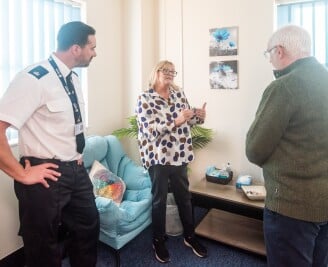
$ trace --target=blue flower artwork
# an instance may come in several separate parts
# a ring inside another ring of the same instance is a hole
[[[230,61],[214,61],[210,63],[209,74],[209,78],[211,89],[238,89],[238,64],[237,60],[232,60]]]
[[[226,29],[216,29],[212,34],[214,38],[215,38],[217,42],[223,42],[223,41],[228,39],[230,35],[229,31]]]
[[[238,28],[236,27],[228,27],[224,28],[214,28],[209,30],[210,34],[210,41],[209,52],[210,56],[222,56],[237,55],[238,51],[237,40],[238,42]]]

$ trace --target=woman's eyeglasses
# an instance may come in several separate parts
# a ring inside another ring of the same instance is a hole
[[[159,71],[160,71],[165,75],[170,75],[174,77],[178,76],[177,75],[177,72],[176,71],[172,71],[168,69],[164,68],[165,69],[159,69]]]

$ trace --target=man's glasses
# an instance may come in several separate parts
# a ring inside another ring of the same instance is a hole
[[[172,71],[168,69],[164,68],[165,69],[159,69],[159,71],[160,71],[165,75],[170,75],[174,77],[178,76],[177,75],[177,72],[176,71]]]
[[[271,52],[279,46],[277,45],[275,46],[271,47],[273,48],[268,49],[265,51],[264,52],[264,57],[268,59],[269,59]]]

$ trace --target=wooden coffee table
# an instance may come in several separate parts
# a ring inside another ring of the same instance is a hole
[[[196,228],[195,231],[198,235],[211,239],[252,252],[262,255],[266,255],[263,232],[263,223],[261,219],[263,214],[264,201],[259,201],[249,200],[242,191],[236,190],[235,185],[223,185],[209,182],[204,178],[199,182],[191,186],[190,190],[192,194],[193,204],[209,208],[209,211]]]

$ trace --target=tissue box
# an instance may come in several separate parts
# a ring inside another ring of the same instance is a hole
[[[251,185],[252,181],[252,177],[249,175],[239,175],[236,182],[236,187],[237,189],[241,189],[241,186],[246,186]]]
[[[227,184],[231,181],[233,176],[233,172],[231,171],[227,171],[220,169],[217,168],[213,166],[211,166],[207,168],[206,175],[206,180],[210,182],[227,185],[225,184]]]

